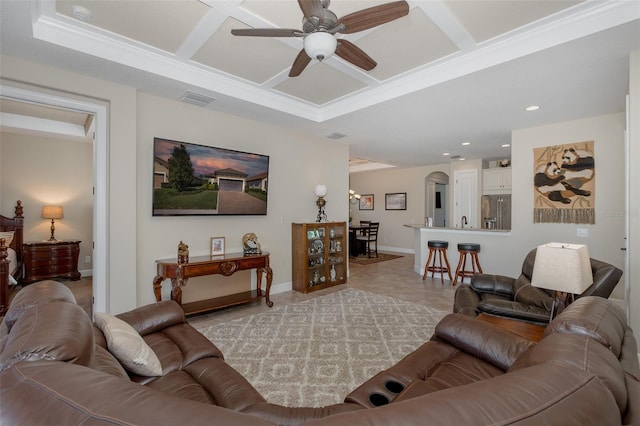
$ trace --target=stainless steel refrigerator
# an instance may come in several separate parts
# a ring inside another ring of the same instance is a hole
[[[482,221],[482,229],[511,230],[511,194],[506,195],[483,195],[481,203]]]

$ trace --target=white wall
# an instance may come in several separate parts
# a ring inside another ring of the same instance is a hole
[[[629,176],[629,206],[626,212],[630,223],[628,247],[630,263],[627,273],[630,283],[628,298],[630,325],[635,331],[636,336],[640,335],[640,214],[640,168],[638,164],[640,160],[640,81],[640,51],[636,51],[631,54],[630,63],[629,82],[630,104],[629,115],[630,121],[628,125],[629,131],[629,161],[630,165]]]

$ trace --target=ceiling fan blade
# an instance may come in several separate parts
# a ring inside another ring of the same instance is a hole
[[[289,77],[295,77],[299,76],[306,67],[311,61],[311,59],[306,53],[304,49],[302,49],[297,56],[290,70]]]
[[[343,24],[346,28],[340,33],[348,34],[366,30],[402,17],[408,15],[409,11],[409,6],[406,1],[398,1],[390,3],[384,4],[361,10],[347,15],[339,19],[337,25]]]
[[[295,37],[302,36],[303,32],[299,30],[295,29],[264,28],[249,28],[245,29],[232,29],[231,32],[233,35],[240,36],[271,37]]]
[[[310,20],[312,16],[320,18],[324,15],[321,0],[298,0],[299,5],[305,17]]]
[[[340,57],[345,60],[367,71],[369,71],[376,67],[377,63],[362,50],[352,43],[341,38],[338,42],[338,46],[335,53]]]

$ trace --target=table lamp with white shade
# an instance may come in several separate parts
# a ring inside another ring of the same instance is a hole
[[[593,282],[593,277],[587,245],[551,242],[537,247],[535,260],[531,282],[531,286],[554,291],[556,296],[552,310],[551,317],[560,312],[574,295],[583,293]],[[564,300],[561,294],[565,295]]]

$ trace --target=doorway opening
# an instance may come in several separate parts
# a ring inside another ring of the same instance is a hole
[[[94,124],[93,159],[93,237],[92,274],[93,312],[108,312],[108,250],[107,188],[108,116],[108,105],[100,101],[86,98],[35,90],[28,87],[18,87],[17,83],[11,86],[0,83],[0,98],[24,102],[46,108],[47,107],[63,109],[90,114],[95,118]]]
[[[446,227],[448,222],[449,188],[449,176],[442,171],[433,172],[426,176],[425,181],[425,211],[424,218],[426,223],[428,218],[432,218],[434,227]]]

